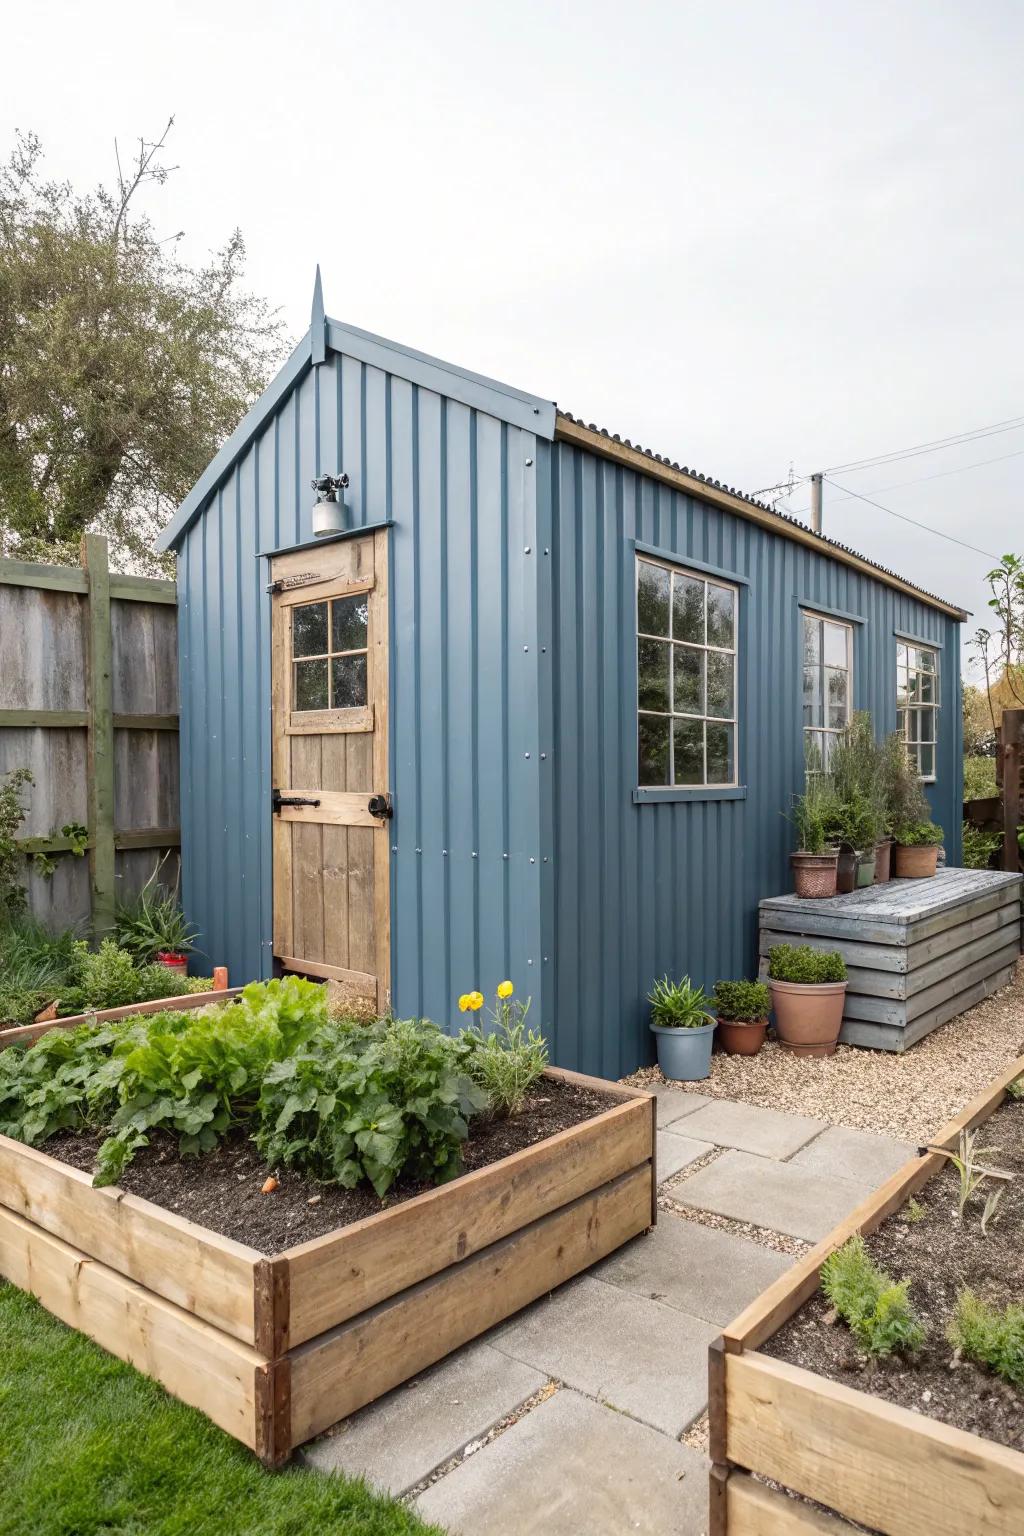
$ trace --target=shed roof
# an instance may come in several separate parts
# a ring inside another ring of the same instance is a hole
[[[324,359],[327,349],[343,353],[528,430],[545,439],[569,442],[667,483],[685,493],[710,502],[786,537],[810,546],[962,621],[969,616],[963,609],[923,589],[889,569],[746,494],[563,411],[553,403],[324,315],[318,268],[311,326],[269,385],[222,446],[156,541],[159,551],[174,548],[198,516],[208,498],[261,431],[268,418],[310,368]]]

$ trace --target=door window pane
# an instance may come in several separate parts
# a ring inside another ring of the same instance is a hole
[[[328,662],[326,658],[296,662],[294,666],[295,677],[294,688],[294,708],[299,711],[327,709],[328,705]]]
[[[367,700],[367,658],[365,653],[331,658],[331,707],[336,709],[366,706]]]
[[[338,652],[367,649],[368,603],[367,593],[332,600],[332,652]]]
[[[638,631],[645,634],[669,636],[669,604],[670,576],[667,569],[642,560],[638,562]]]
[[[669,718],[640,714],[638,718],[638,739],[639,783],[643,786],[667,785],[671,783],[670,768],[670,732],[671,722]]]
[[[328,652],[327,631],[327,602],[298,606],[292,609],[292,649],[294,657],[324,655]]]

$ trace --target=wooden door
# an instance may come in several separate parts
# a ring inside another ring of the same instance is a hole
[[[370,1001],[381,1012],[390,1005],[387,535],[384,531],[278,556],[272,563],[273,894],[275,959],[287,970],[339,981],[349,995]]]

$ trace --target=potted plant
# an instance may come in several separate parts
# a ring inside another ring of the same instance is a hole
[[[943,838],[943,829],[927,818],[919,821],[904,823],[897,828],[895,855],[895,873],[898,878],[926,878],[936,875],[938,850]]]
[[[718,1023],[718,1040],[727,1053],[741,1055],[756,1055],[765,1039],[771,1005],[770,989],[764,982],[738,981],[717,981],[714,991],[714,1000]]]
[[[842,1021],[847,982],[845,963],[839,951],[821,951],[810,947],[783,944],[772,947],[769,953],[769,978],[776,1030],[780,1042],[798,1056],[827,1056],[835,1052]]]
[[[186,919],[179,904],[177,880],[171,891],[157,884],[167,854],[156,863],[152,874],[135,898],[117,906],[115,935],[118,945],[129,952],[137,966],[155,963],[183,975],[188,973],[188,956],[194,948],[195,929]]]
[[[798,847],[790,856],[790,863],[793,871],[795,894],[802,899],[823,899],[836,895],[838,849],[830,842],[829,834],[835,819],[836,803],[831,781],[824,773],[814,771],[809,764],[804,793],[794,799],[791,818],[795,826]]]
[[[844,798],[840,799],[833,830],[839,844],[839,853],[837,871],[837,891],[847,893],[855,889],[872,885],[875,878],[876,839],[881,822],[873,802],[858,787],[852,787]]]
[[[665,976],[656,982],[648,998],[651,1005],[651,1030],[657,1041],[658,1064],[665,1078],[682,1081],[695,1081],[709,1077],[712,1045],[716,1021],[707,1008],[707,998],[702,988],[693,986],[688,976],[676,983]]]

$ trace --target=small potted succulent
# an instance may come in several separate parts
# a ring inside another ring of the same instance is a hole
[[[702,988],[693,986],[688,976],[675,983],[666,976],[656,982],[648,998],[651,1005],[650,1029],[656,1038],[659,1068],[667,1079],[682,1081],[695,1081],[709,1077],[713,1038],[716,1022],[707,1007],[707,998]]]
[[[842,1021],[847,983],[845,962],[839,952],[817,950],[807,945],[797,946],[783,944],[772,947],[769,953],[769,980],[776,1030],[780,1043],[799,1056],[827,1056],[835,1052]]]
[[[136,965],[155,963],[182,975],[187,975],[189,954],[194,950],[196,930],[185,918],[178,901],[178,882],[169,890],[158,883],[166,855],[156,865],[152,874],[135,898],[117,905],[115,937],[119,946],[130,953]]]
[[[802,899],[824,899],[836,895],[838,851],[830,835],[836,816],[836,805],[831,783],[824,774],[808,771],[806,787],[802,795],[795,797],[791,817],[795,827],[798,847],[789,857],[793,872],[795,894]]]
[[[895,854],[895,874],[897,878],[926,878],[936,875],[938,850],[943,840],[943,829],[930,820],[921,820],[902,824],[897,828]]]
[[[764,982],[738,981],[717,981],[714,991],[714,1001],[718,1024],[718,1040],[727,1053],[739,1055],[755,1055],[764,1043],[771,1006],[770,989]]]

